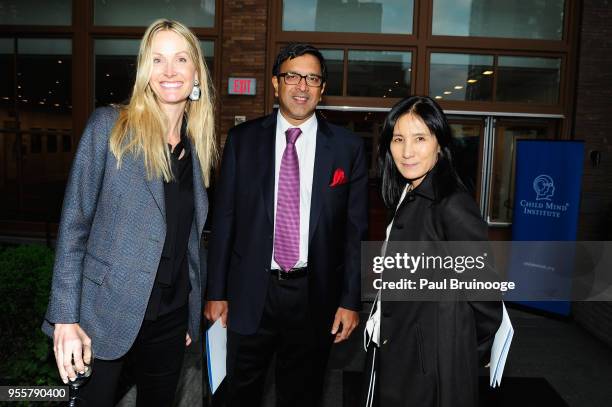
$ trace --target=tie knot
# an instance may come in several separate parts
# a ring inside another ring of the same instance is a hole
[[[290,128],[286,130],[286,140],[288,144],[295,144],[296,141],[302,132],[300,128]]]

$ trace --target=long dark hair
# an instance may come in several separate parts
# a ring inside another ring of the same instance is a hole
[[[452,156],[453,142],[451,130],[445,115],[439,105],[432,99],[426,96],[410,96],[397,103],[390,111],[385,120],[380,140],[378,161],[381,180],[381,192],[385,205],[390,208],[394,208],[397,204],[407,181],[396,168],[390,149],[394,128],[399,118],[406,114],[413,114],[421,118],[431,132],[435,136],[440,147],[440,155],[436,164],[436,174],[442,175],[444,179],[438,179],[437,187],[444,186],[444,188],[436,188],[443,195],[449,191],[448,186],[453,185],[464,187],[452,165]]]

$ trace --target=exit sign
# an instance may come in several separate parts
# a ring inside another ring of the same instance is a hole
[[[231,95],[256,95],[256,78],[238,78],[230,77],[228,83],[228,93]]]

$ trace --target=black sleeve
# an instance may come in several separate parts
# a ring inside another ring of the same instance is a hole
[[[227,300],[226,287],[227,275],[233,240],[235,216],[235,203],[236,161],[233,132],[230,130],[224,149],[221,169],[216,188],[214,200],[215,204],[210,237],[208,255],[208,271],[206,300]]]
[[[363,142],[360,140],[359,146],[356,151],[353,162],[349,184],[349,192],[347,213],[346,234],[346,241],[344,257],[345,271],[340,306],[347,309],[358,311],[361,309],[361,270],[360,266],[361,252],[361,241],[366,239],[368,221],[367,206],[367,192],[368,178],[364,147]]]
[[[488,229],[473,198],[467,192],[459,192],[450,196],[444,206],[442,215],[445,236],[447,241],[488,241]],[[491,346],[502,319],[502,304],[501,296],[499,301],[470,301],[469,304],[473,310],[477,335],[479,359],[482,365],[489,363]],[[496,278],[492,269],[490,271],[492,278]]]

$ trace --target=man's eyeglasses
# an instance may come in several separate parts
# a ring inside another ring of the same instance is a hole
[[[292,72],[287,72],[283,73],[280,73],[276,76],[283,77],[285,84],[290,85],[298,85],[302,79],[305,79],[306,85],[310,87],[320,87],[323,82],[322,76],[314,74],[302,75],[298,73]]]

